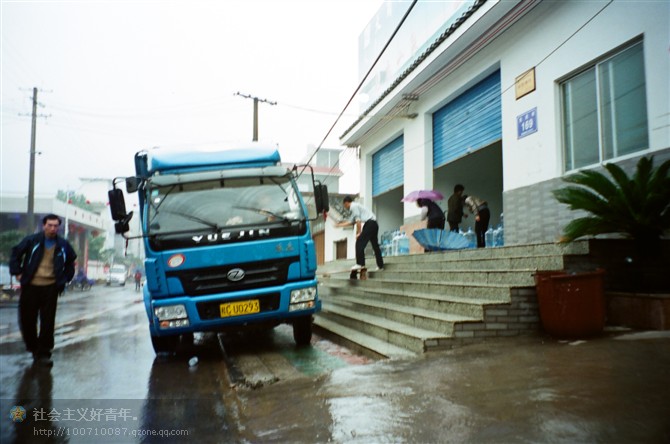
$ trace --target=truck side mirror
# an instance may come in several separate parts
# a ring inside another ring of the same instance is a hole
[[[141,180],[137,177],[127,177],[126,180],[126,189],[127,193],[133,193],[137,191],[139,187],[140,181]]]
[[[115,223],[115,233],[118,234],[123,234],[129,231],[130,231],[129,225],[129,221],[131,220],[133,213],[133,211],[130,211],[124,218]]]
[[[108,192],[108,196],[110,208],[111,216],[114,221],[119,221],[125,218],[127,214],[123,193],[121,189],[114,188]]]
[[[328,187],[324,184],[319,183],[314,185],[314,193],[316,210],[318,214],[329,211]]]

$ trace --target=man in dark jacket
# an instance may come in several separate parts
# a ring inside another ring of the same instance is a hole
[[[55,319],[58,295],[64,291],[65,286],[74,276],[76,254],[69,243],[57,234],[60,226],[60,219],[54,213],[43,217],[43,232],[26,237],[12,249],[10,261],[10,273],[16,276],[21,284],[21,294],[19,304],[19,323],[24,342],[28,351],[32,353],[35,361],[38,365],[52,366],[51,354],[54,344]],[[36,327],[39,314],[39,336]]]
[[[454,188],[454,193],[449,197],[448,202],[447,223],[448,221],[450,231],[459,232],[459,225],[462,220],[462,217],[467,217],[463,211],[463,204],[464,196],[463,198],[464,186],[458,183]]]

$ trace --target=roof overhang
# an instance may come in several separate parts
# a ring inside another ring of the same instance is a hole
[[[416,114],[408,112],[412,103],[420,99],[421,95],[430,91],[435,85],[493,41],[542,0],[525,0],[518,2],[495,0],[477,2],[462,18],[443,32],[436,42],[416,58],[415,62],[396,79],[391,85],[339,138],[342,145],[353,147],[362,146],[369,137],[378,132],[392,120],[400,118],[415,118]]]

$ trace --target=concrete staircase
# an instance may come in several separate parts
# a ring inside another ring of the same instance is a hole
[[[385,357],[394,358],[409,356],[432,350],[444,349],[489,338],[536,333],[540,329],[533,273],[538,270],[553,270],[564,269],[570,257],[588,254],[588,242],[575,242],[567,245],[544,244],[439,252],[385,258],[385,270],[377,272],[369,271],[369,280],[350,280],[348,272],[342,272],[354,264],[353,260],[332,262],[320,267],[320,295],[323,301],[323,310],[314,318],[316,326],[364,349]],[[368,257],[367,264],[374,264],[374,260]]]

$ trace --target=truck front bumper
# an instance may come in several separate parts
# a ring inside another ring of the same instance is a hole
[[[163,336],[195,332],[214,331],[256,324],[278,324],[288,322],[296,318],[314,314],[321,310],[321,302],[318,295],[316,278],[314,280],[289,283],[279,287],[273,287],[220,294],[193,297],[187,296],[153,299],[149,293],[145,292],[145,304],[150,322],[150,328],[152,336]]]

